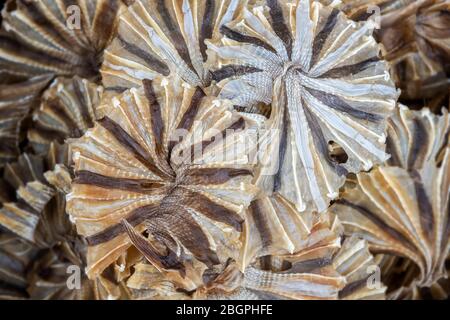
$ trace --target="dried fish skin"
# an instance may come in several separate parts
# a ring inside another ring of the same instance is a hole
[[[208,57],[204,40],[218,37],[218,28],[235,17],[247,1],[227,0],[222,1],[204,0],[183,0],[179,1],[161,0],[156,1],[148,0],[138,0],[133,2],[121,16],[117,35],[115,39],[105,52],[105,59],[101,70],[104,84],[107,93],[117,93],[133,87],[139,87],[143,79],[151,80],[159,76],[167,76],[175,73],[192,86],[209,87],[211,80],[211,75],[206,63]]]
[[[117,18],[124,6],[120,0],[96,0],[92,1],[82,0],[66,3],[54,0],[10,0],[6,4],[2,14],[3,18],[0,36],[1,41],[0,50],[0,73],[4,77],[14,79],[20,78],[25,79],[38,75],[49,74],[69,77],[76,75],[93,80],[98,80],[98,73],[103,57],[103,51],[113,37],[116,30]]]
[[[70,78],[57,77],[43,93],[40,106],[33,114],[33,122],[32,127],[27,131],[28,139],[34,151],[38,154],[46,153],[49,147],[52,142],[63,143],[69,138],[77,138],[83,135],[85,131],[94,125],[94,121],[98,118],[97,109],[100,103],[103,92],[103,87],[80,77],[76,76]]]
[[[449,160],[450,154],[448,139],[439,136],[448,136],[449,128],[448,112],[443,108],[443,116],[432,115],[429,110],[411,111],[402,106],[390,122],[390,139],[388,139],[388,148],[399,152],[397,157],[393,157],[393,164],[398,166],[388,166],[376,168],[369,173],[358,173],[358,186],[344,193],[341,199],[330,207],[330,212],[335,213],[343,223],[346,234],[354,234],[367,239],[372,252],[404,257],[412,261],[419,269],[418,275],[414,278],[412,286],[429,287],[446,275],[445,262],[450,248],[450,238],[447,230],[450,186]],[[419,135],[424,139],[417,140]],[[392,131],[398,134],[393,136]]]
[[[41,93],[45,88],[51,79],[49,76],[37,76],[29,80],[12,84],[0,84],[0,112],[1,116],[0,123],[0,137],[1,141],[0,148],[0,167],[2,167],[8,162],[16,160],[20,153],[19,147],[21,123],[35,105],[39,103],[39,97]]]
[[[388,157],[384,150],[386,119],[393,111],[398,95],[389,75],[387,63],[379,59],[379,46],[371,35],[374,27],[372,22],[354,23],[336,9],[325,7],[315,1],[297,1],[288,5],[285,1],[267,1],[258,3],[243,9],[242,16],[220,28],[224,37],[218,41],[208,43],[209,48],[217,55],[223,67],[219,71],[236,65],[244,71],[217,83],[222,89],[219,97],[229,99],[238,106],[251,106],[257,102],[272,103],[272,111],[267,127],[278,130],[276,137],[279,145],[269,150],[270,158],[279,149],[279,170],[272,182],[263,182],[264,187],[268,193],[276,191],[295,204],[299,212],[312,211],[323,212],[338,195],[337,191],[344,182],[346,173],[368,170],[375,164],[384,162]],[[328,147],[333,142],[341,146],[349,157],[344,164],[330,157]],[[275,138],[268,137],[267,145]]]
[[[198,87],[192,87],[176,77],[143,82],[143,87],[139,89],[134,88],[112,99],[106,116],[82,137],[71,142],[71,147],[74,157],[76,177],[72,185],[72,191],[67,197],[67,209],[76,224],[78,233],[86,237],[88,241],[87,273],[91,278],[99,274],[131,246],[136,247],[150,261],[161,270],[169,270],[181,274],[188,273],[188,264],[199,264],[204,266],[195,270],[215,265],[235,255],[238,251],[244,211],[259,190],[251,184],[254,164],[250,161],[253,145],[242,144],[246,137],[251,138],[258,124],[234,112],[230,104],[208,96]],[[223,158],[223,152],[234,151],[233,158]],[[148,237],[141,235],[146,230]]]

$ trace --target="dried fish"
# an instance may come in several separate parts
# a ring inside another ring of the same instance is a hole
[[[144,79],[151,80],[161,75],[166,76],[172,73],[177,74],[192,86],[208,87],[211,81],[211,75],[206,63],[208,57],[204,40],[215,38],[218,34],[218,28],[232,19],[247,1],[227,0],[222,1],[206,0],[183,0],[179,1],[161,0],[137,0],[121,15],[117,36],[105,52],[105,61],[101,70],[106,92],[121,92],[132,87],[139,87]]]
[[[19,147],[20,139],[20,132],[21,124],[23,120],[34,106],[39,103],[38,97],[51,79],[49,76],[38,76],[29,80],[13,84],[0,84],[0,112],[1,116],[0,123],[0,137],[1,141],[0,148],[0,167],[2,167],[8,162],[14,161],[20,153]]]
[[[237,114],[229,103],[205,95],[200,87],[192,87],[176,78],[143,81],[143,88],[134,88],[110,100],[108,114],[82,137],[72,141],[71,146],[74,156],[76,178],[72,186],[72,192],[67,196],[69,213],[76,223],[78,233],[86,237],[89,245],[87,275],[95,277],[133,245],[160,270],[168,270],[201,281],[202,270],[225,261],[238,253],[244,210],[258,191],[252,184],[252,143],[242,143],[251,140],[258,123]]]
[[[373,23],[356,23],[349,20],[339,11],[312,1],[295,1],[289,4],[283,1],[270,0],[263,3],[259,1],[252,6],[243,9],[243,13],[236,19],[220,28],[223,35],[218,42],[209,42],[210,49],[215,52],[224,66],[215,72],[220,72],[237,65],[244,72],[227,74],[218,85],[222,88],[220,97],[232,100],[235,105],[250,106],[259,101],[271,105],[272,110],[267,126],[269,134],[260,144],[269,145],[267,155],[273,159],[273,154],[278,154],[278,171],[271,180],[264,178],[262,184],[268,193],[276,191],[293,203],[298,211],[324,211],[331,200],[335,199],[347,173],[368,170],[375,164],[385,161],[388,157],[384,150],[386,119],[392,112],[398,95],[388,73],[388,65],[378,57],[379,47],[372,37]],[[338,144],[346,152],[347,158],[344,162],[330,156],[329,145]]]
[[[402,98],[410,100],[415,99],[432,98],[437,94],[448,91],[450,80],[449,76],[450,68],[450,0],[361,0],[355,1],[343,0],[337,7],[344,11],[351,18],[357,21],[373,18],[378,23],[380,28],[376,33],[377,40],[383,44],[383,57],[392,64],[391,71],[392,76],[398,88],[402,89]]]
[[[124,6],[120,0],[80,0],[65,2],[54,0],[9,0],[4,7],[2,26],[0,34],[0,73],[4,79],[30,78],[37,75],[50,74],[70,77],[75,75],[92,80],[98,79],[98,71],[103,59],[103,51],[115,34],[119,14]]]
[[[93,127],[95,119],[97,119],[97,108],[100,104],[103,88],[85,79],[75,76],[72,78],[58,78],[54,80],[50,86],[43,94],[41,98],[41,105],[33,114],[33,122],[32,126],[28,131],[28,139],[34,150],[37,154],[47,152],[49,145],[53,142],[64,143],[67,138],[77,138],[84,134],[87,129]]]
[[[330,207],[330,212],[337,214],[344,226],[346,234],[353,234],[367,239],[372,252],[404,257],[413,262],[419,270],[410,286],[419,288],[433,286],[441,278],[446,276],[445,262],[450,248],[450,240],[448,226],[448,215],[450,192],[450,151],[448,139],[450,130],[448,113],[444,108],[442,116],[433,115],[429,110],[411,111],[402,105],[389,122],[387,148],[392,156],[385,165],[366,173],[357,174],[358,184],[354,189],[346,190],[340,199]],[[390,290],[398,289],[391,286]]]

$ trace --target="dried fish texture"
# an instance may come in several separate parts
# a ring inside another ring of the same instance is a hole
[[[393,157],[386,164],[367,173],[357,174],[358,184],[354,189],[346,190],[340,199],[330,207],[330,212],[335,213],[343,223],[346,234],[354,234],[368,240],[372,252],[404,257],[415,263],[420,270],[411,286],[430,287],[446,274],[445,263],[450,247],[450,239],[448,226],[449,220],[450,175],[449,120],[447,109],[442,109],[443,116],[434,115],[426,108],[420,111],[411,111],[401,105],[389,122],[387,148]]]
[[[343,241],[342,246],[338,253],[333,258],[333,265],[337,272],[346,278],[346,285],[339,293],[339,299],[348,300],[385,300],[385,294],[387,287],[381,282],[378,265],[372,254],[369,251],[368,242],[355,236],[351,236]]]
[[[392,113],[398,95],[387,71],[387,64],[379,59],[379,46],[371,36],[373,23],[356,23],[347,19],[343,13],[313,1],[296,1],[290,4],[284,1],[268,0],[243,9],[242,15],[219,29],[224,36],[219,42],[209,42],[208,46],[217,55],[224,66],[215,72],[229,68],[238,68],[239,72],[228,73],[219,84],[222,89],[219,97],[232,100],[235,105],[248,106],[261,102],[273,105],[267,126],[269,134],[262,138],[261,145],[269,145],[267,155],[272,158],[279,150],[278,165],[279,169],[272,179],[263,178],[261,183],[268,193],[275,191],[294,204],[298,212],[313,211],[323,212],[328,206],[330,201],[338,196],[338,189],[344,182],[346,173],[368,170],[376,163],[381,163],[388,158],[384,151],[386,118]],[[348,157],[344,163],[331,157],[329,149],[332,144],[340,145]]]
[[[348,14],[350,18],[358,21],[366,19],[379,11],[380,15],[379,20],[380,28],[376,33],[377,40],[383,44],[383,57],[392,64],[391,74],[398,88],[402,89],[402,99],[416,99],[431,98],[439,93],[447,91],[450,81],[449,77],[450,67],[450,1],[446,0],[364,0],[354,1],[344,0],[338,7]]]
[[[30,262],[36,256],[37,250],[30,243],[11,233],[0,230],[0,300],[18,299],[22,299],[28,296],[26,292],[27,284],[26,270]]]
[[[8,162],[16,160],[20,153],[19,148],[21,123],[34,105],[40,103],[38,98],[50,80],[49,76],[38,76],[26,81],[13,84],[0,84],[0,112],[1,116],[0,123],[0,167],[2,167]]]
[[[96,81],[99,75],[98,71],[103,59],[103,51],[110,42],[116,31],[118,16],[124,6],[120,0],[79,0],[67,2],[52,0],[10,0],[6,3],[3,13],[2,28],[0,34],[0,73],[3,78],[27,78],[38,75],[49,74],[69,77],[75,75]]]
[[[66,241],[41,253],[39,258],[34,261],[28,273],[28,287],[27,289],[30,299],[37,300],[111,300],[126,299],[130,296],[126,287],[105,273],[99,276],[94,280],[89,280],[84,273],[82,269],[85,265],[83,261],[83,256],[86,246],[80,239],[73,242]],[[72,279],[77,271],[79,275],[78,283]]]
[[[251,141],[259,124],[233,111],[231,104],[205,95],[201,88],[191,86],[177,77],[143,81],[143,87],[129,90],[111,100],[107,115],[83,136],[71,143],[75,166],[75,177],[71,192],[67,197],[67,209],[76,224],[78,233],[86,237],[89,245],[87,260],[87,273],[91,278],[97,275],[133,245],[153,264],[160,270],[169,271],[193,279],[193,287],[198,282],[204,269],[225,261],[239,252],[241,232],[245,209],[258,191],[252,184],[254,144],[242,142]]]
[[[97,107],[99,106],[103,91],[102,87],[77,76],[72,78],[64,78],[60,77],[54,80],[48,89],[42,94],[40,107],[33,114],[33,121],[32,126],[28,131],[28,139],[34,150],[38,154],[47,152],[50,144],[53,142],[64,143],[67,138],[77,138],[83,135],[89,128],[93,127],[94,122],[97,118]]]
[[[7,182],[12,187],[15,192],[14,198],[1,204],[0,213],[0,225],[26,240],[34,243],[37,239],[35,238],[40,216],[46,205],[54,195],[54,189],[45,181],[44,174],[45,166],[43,157],[25,153],[19,157],[17,162],[5,165],[3,180]]]
[[[269,256],[281,256],[293,254],[303,251],[310,251],[320,248],[320,254],[329,256],[331,251],[335,252],[339,245],[338,235],[334,230],[327,218],[311,212],[301,214],[296,210],[294,205],[277,193],[269,197],[266,196],[253,201],[247,209],[243,236],[244,240],[238,265],[242,272],[257,259]],[[318,259],[319,255],[313,258]]]
[[[446,261],[446,267],[447,277],[443,277],[434,283],[429,287],[420,287],[413,285],[411,285],[420,272],[420,271],[415,263],[408,259],[386,254],[380,254],[376,256],[377,263],[379,264],[381,269],[383,282],[391,289],[388,294],[388,299],[395,300],[444,300],[448,298],[450,294],[450,282],[449,277],[450,267],[449,260]]]
[[[121,92],[132,87],[139,87],[144,79],[151,80],[158,76],[167,76],[172,73],[177,74],[192,86],[206,87],[210,85],[211,75],[206,64],[208,58],[204,39],[211,39],[219,35],[218,28],[225,23],[230,22],[247,1],[231,0],[218,1],[212,0],[181,0],[177,1],[165,0],[137,0],[121,15],[117,35],[115,39],[105,52],[105,60],[101,70],[106,92]]]
[[[309,223],[311,228],[308,233],[304,230],[308,227],[299,224],[306,221],[299,221],[298,214],[285,215],[286,208],[280,210],[279,218],[269,214],[277,214],[273,206],[280,202],[279,206],[285,205],[285,201],[274,197],[263,201],[257,200],[249,207],[246,220],[246,230],[243,234],[246,244],[241,252],[240,262],[230,261],[214,269],[207,270],[203,276],[204,284],[189,294],[181,294],[186,291],[186,284],[166,274],[160,272],[152,266],[144,263],[136,265],[136,272],[127,280],[127,285],[135,290],[134,294],[141,299],[260,299],[337,299],[339,291],[344,288],[346,281],[344,277],[337,273],[332,265],[332,258],[340,248],[340,237],[334,229],[338,227],[325,216],[316,215]],[[276,240],[293,237],[289,245],[283,245],[288,241],[281,241],[276,246]],[[292,254],[286,254],[288,248],[293,246],[296,251]],[[250,253],[256,252],[260,255],[254,254],[257,258],[250,261]],[[271,222],[271,218],[280,220],[279,224]],[[257,228],[247,228],[255,223]],[[274,237],[279,232],[284,236]],[[278,256],[269,256],[269,254],[281,254]],[[339,262],[345,268],[345,262]],[[249,261],[243,265],[242,261]]]

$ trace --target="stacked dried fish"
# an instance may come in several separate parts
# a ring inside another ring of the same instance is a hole
[[[0,45],[0,299],[438,299],[446,299],[450,293],[449,277],[450,226],[450,125],[447,111],[450,67],[449,0],[400,1],[250,0],[8,0],[3,8]],[[400,95],[410,108],[396,103]]]

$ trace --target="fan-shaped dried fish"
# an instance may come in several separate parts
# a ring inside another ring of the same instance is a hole
[[[97,79],[100,66],[102,62],[104,48],[108,45],[116,30],[117,18],[123,5],[120,0],[80,0],[65,2],[54,0],[9,0],[3,11],[3,18],[0,36],[0,74],[5,78],[28,78],[32,76],[46,74],[54,74],[64,76],[78,75],[90,79]]]
[[[266,191],[277,191],[294,204],[299,211],[323,211],[328,207],[329,201],[337,197],[337,190],[345,182],[345,173],[371,169],[374,163],[383,162],[387,157],[384,151],[386,117],[390,115],[395,105],[397,94],[387,72],[387,64],[378,58],[379,47],[372,37],[372,23],[353,23],[337,10],[309,1],[295,1],[289,4],[283,1],[269,0],[262,4],[258,3],[251,7],[243,9],[243,13],[235,20],[221,27],[224,37],[220,42],[209,43],[209,47],[217,54],[225,66],[215,72],[219,73],[229,68],[239,68],[239,73],[227,73],[219,84],[222,88],[220,97],[232,99],[235,105],[247,106],[259,102],[272,103],[272,111],[267,128],[278,130],[275,134],[271,131],[266,144],[273,144],[269,150],[270,158],[279,149],[279,170],[271,183],[264,182]],[[344,164],[329,155],[329,144],[338,144],[349,157]]]
[[[38,98],[41,92],[47,85],[50,80],[49,76],[38,76],[27,81],[6,85],[0,84],[0,112],[1,116],[0,123],[0,167],[3,167],[6,162],[14,161],[19,156],[20,129],[22,121],[34,105],[38,103]]]
[[[343,0],[338,7],[345,12],[351,18],[358,21],[372,17],[380,23],[380,28],[376,33],[376,37],[383,45],[383,55],[392,65],[391,73],[397,85],[402,91],[402,98],[411,99],[433,98],[437,93],[448,91],[450,66],[450,0],[365,0],[355,1]]]
[[[178,1],[162,0],[136,0],[121,17],[117,36],[105,53],[105,61],[101,70],[106,91],[113,92],[122,92],[128,88],[140,86],[142,79],[153,79],[157,76],[167,76],[172,72],[177,74],[191,85],[205,87],[209,86],[211,79],[211,75],[205,63],[207,59],[206,46],[204,40],[214,38],[218,33],[218,28],[223,24],[231,20],[247,1],[227,0],[222,1],[206,0],[182,0]]]
[[[28,131],[28,138],[36,153],[41,153],[46,152],[51,142],[64,143],[65,139],[70,138],[78,138],[88,129],[92,127],[97,116],[97,106],[99,106],[103,90],[102,87],[76,76],[72,78],[57,78],[42,95],[40,108],[33,113],[33,122],[32,126]]]
[[[385,167],[376,168],[371,173],[358,173],[358,185],[352,190],[345,191],[341,199],[331,206],[330,211],[336,213],[344,225],[347,234],[354,234],[363,237],[369,241],[371,251],[387,253],[392,255],[405,257],[411,260],[417,265],[419,272],[412,285],[423,287],[431,286],[442,277],[446,276],[445,263],[450,247],[450,239],[448,227],[448,218],[450,190],[450,150],[448,140],[450,130],[448,113],[444,108],[442,116],[433,115],[427,108],[420,111],[411,111],[401,106],[389,124],[388,150],[393,155]]]
[[[68,211],[76,222],[78,232],[87,238],[89,244],[87,273],[91,277],[97,275],[132,245],[139,249],[148,260],[161,270],[169,270],[183,275],[191,270],[184,264],[202,262],[193,272],[201,272],[206,266],[210,267],[234,256],[238,251],[243,219],[243,212],[258,190],[251,184],[253,163],[251,159],[253,145],[244,142],[252,139],[257,123],[243,117],[231,110],[232,106],[205,95],[199,87],[191,87],[177,78],[163,79],[153,81],[145,81],[139,90],[134,88],[111,100],[107,115],[82,137],[73,141],[71,145],[74,155],[76,178],[72,186],[72,191],[68,196]],[[149,237],[141,235],[145,230]]]

